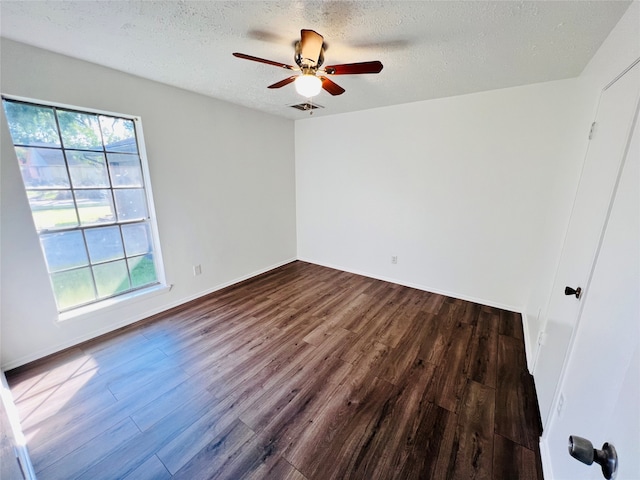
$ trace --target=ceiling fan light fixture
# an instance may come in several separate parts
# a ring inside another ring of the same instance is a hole
[[[319,94],[322,88],[322,81],[314,74],[310,73],[308,74],[304,74],[297,77],[294,83],[297,93],[307,98],[310,98]]]
[[[300,72],[266,87],[270,89],[278,89],[293,83],[298,93],[308,99],[318,95],[322,89],[333,96],[342,95],[346,90],[334,82],[326,75],[342,75],[375,74],[380,73],[383,67],[380,61],[372,61],[325,66],[323,70],[318,68],[324,63],[324,55],[325,45],[323,36],[312,30],[302,29],[301,38],[295,45],[295,54],[294,58],[297,66],[289,65],[237,52],[233,53],[235,57]]]

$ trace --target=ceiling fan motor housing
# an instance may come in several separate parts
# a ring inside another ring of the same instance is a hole
[[[324,60],[324,45],[321,49],[317,61],[314,59],[304,58],[302,55],[302,46],[300,41],[295,42],[295,52],[294,59],[296,64],[303,70],[307,69],[311,69],[316,70],[323,64]]]

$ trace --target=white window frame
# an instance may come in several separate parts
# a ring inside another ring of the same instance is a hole
[[[167,283],[166,278],[158,228],[150,174],[141,117],[129,114],[125,114],[98,109],[42,100],[7,94],[1,94],[1,99],[32,104],[37,106],[52,107],[99,115],[109,116],[131,120],[134,122],[135,131],[143,178],[143,182],[149,218],[148,223],[152,239],[154,264],[158,282],[149,286],[102,299],[97,299],[89,304],[85,304],[62,311],[58,310],[58,321],[63,321],[82,318],[103,310],[118,306],[169,291],[172,286]],[[34,222],[34,232],[40,240],[40,235]],[[44,253],[41,247],[42,255],[42,261],[46,264]],[[26,194],[26,186],[23,185],[24,190]],[[49,269],[45,266],[50,277]],[[51,287],[53,295],[53,285]],[[12,147],[14,146],[12,138]]]

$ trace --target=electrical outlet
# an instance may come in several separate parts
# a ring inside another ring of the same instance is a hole
[[[393,264],[397,264],[398,262],[398,257],[396,256],[392,256],[391,259],[391,263]]]
[[[199,264],[193,266],[193,272],[194,276],[196,276],[201,275],[202,271],[201,265]]]

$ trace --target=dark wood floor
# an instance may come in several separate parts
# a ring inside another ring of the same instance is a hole
[[[539,426],[533,382],[526,369],[521,320],[517,314],[301,262],[295,262],[173,310],[27,366],[7,372],[39,479],[257,479],[542,479],[538,446]]]

